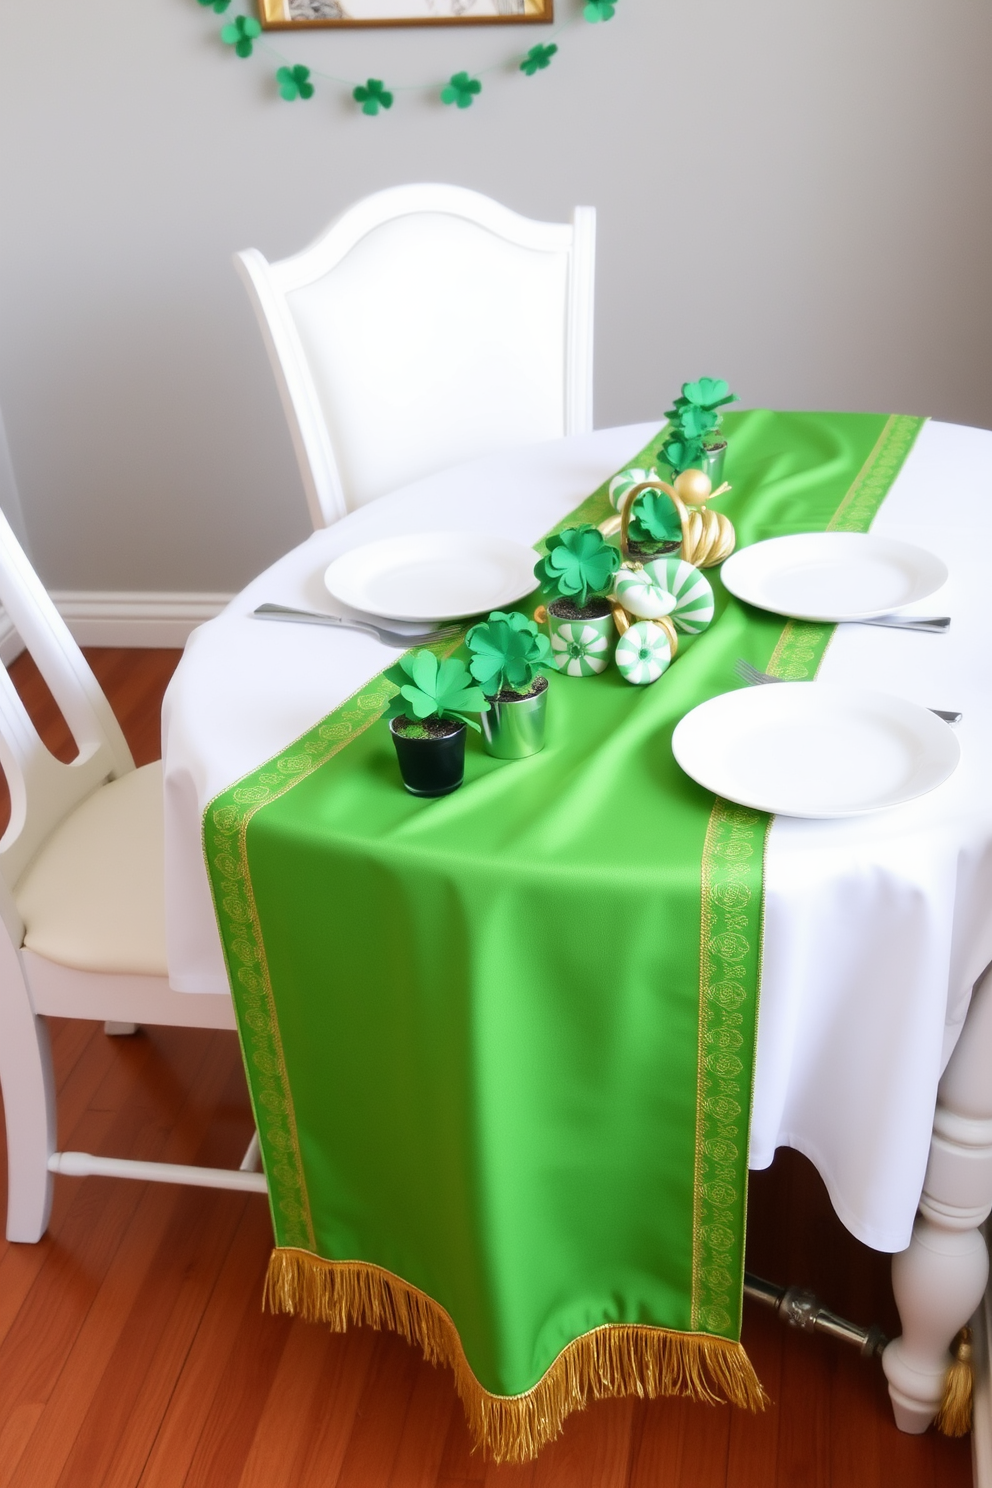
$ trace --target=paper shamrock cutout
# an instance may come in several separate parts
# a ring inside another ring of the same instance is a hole
[[[472,627],[466,637],[466,644],[473,654],[469,666],[472,675],[480,684],[487,697],[494,697],[504,690],[511,690],[523,695],[529,693],[540,669],[554,668],[550,642],[535,623],[519,612],[497,612],[490,613],[488,620]]]
[[[586,21],[593,22],[607,21],[615,16],[615,0],[589,0],[584,9],[584,14]]]
[[[237,16],[234,21],[224,26],[220,34],[223,42],[234,47],[238,56],[244,58],[251,57],[253,49],[253,42],[261,33],[261,27],[258,21],[251,17]]]
[[[474,101],[474,97],[481,93],[483,84],[477,79],[471,78],[467,72],[459,72],[451,77],[449,84],[442,89],[440,95],[442,102],[449,105],[455,103],[460,110],[470,107]]]
[[[688,382],[682,385],[682,396],[687,402],[706,410],[714,410],[726,404],[737,400],[737,395],[731,392],[728,383],[724,380],[703,377],[694,382]]]
[[[547,554],[535,566],[535,575],[543,583],[556,590],[559,597],[572,599],[579,608],[585,607],[590,597],[605,594],[611,586],[612,577],[621,563],[618,550],[606,542],[598,528],[588,523],[563,530],[547,539]]]
[[[232,0],[197,0],[201,6],[212,8],[217,14],[221,14],[226,11]]]
[[[718,429],[721,422],[720,407],[738,400],[725,380],[703,377],[694,382],[684,382],[680,395],[666,415],[670,422],[670,429],[659,453],[677,475],[686,469],[700,467],[705,454],[704,437]]]
[[[533,76],[540,70],[547,68],[558,50],[557,44],[543,45],[539,44],[531,48],[527,55],[520,64],[520,70],[528,76]]]
[[[628,538],[637,543],[681,541],[682,535],[681,521],[670,497],[663,491],[645,491],[635,500],[628,529]]]
[[[663,443],[659,451],[659,458],[669,465],[676,476],[686,469],[700,468],[706,454],[702,439],[681,437],[675,434],[670,434]]]
[[[387,91],[382,81],[374,78],[369,78],[364,86],[359,84],[353,91],[353,99],[362,106],[362,112],[369,116],[376,116],[381,109],[389,110],[393,103],[393,94]]]
[[[405,715],[421,720],[433,717],[461,721],[480,733],[480,726],[470,715],[489,711],[489,704],[481,689],[473,685],[464,662],[454,657],[439,661],[431,650],[421,649],[402,656],[397,664],[385,672],[385,678],[399,687],[399,694],[390,705],[387,716],[391,718]]]
[[[309,82],[310,70],[307,66],[297,65],[292,67],[282,67],[277,70],[276,79],[281,96],[287,101],[291,101],[297,98],[308,99],[314,95],[314,86]]]

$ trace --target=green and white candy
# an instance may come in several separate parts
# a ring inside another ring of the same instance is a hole
[[[634,624],[620,637],[616,647],[615,658],[617,667],[624,679],[635,685],[646,685],[654,682],[666,671],[672,660],[669,638],[661,627],[645,619]]]
[[[551,642],[555,666],[559,671],[571,676],[587,676],[605,672],[609,662],[609,640],[598,629],[581,621],[559,623],[551,633]]]
[[[714,598],[712,588],[707,578],[695,567],[677,556],[657,558],[644,565],[644,572],[649,573],[653,581],[675,597],[675,604],[669,614],[678,631],[688,634],[695,634],[705,629],[714,617]]]
[[[709,626],[714,614],[714,597],[710,583],[697,568],[676,556],[653,559],[636,570],[619,569],[615,583],[615,597],[625,610],[641,619],[651,620],[668,614],[678,630],[688,634],[696,634]]]
[[[630,614],[642,620],[653,620],[671,614],[677,603],[677,597],[666,588],[667,581],[659,583],[657,577],[649,570],[654,565],[646,565],[637,569],[620,568],[616,574],[614,595],[619,604]]]
[[[648,469],[628,468],[612,478],[609,487],[609,497],[614,509],[618,511],[622,510],[624,501],[632,488],[647,481],[659,480],[658,471],[652,467]]]

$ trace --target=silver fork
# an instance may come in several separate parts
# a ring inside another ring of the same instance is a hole
[[[416,634],[403,633],[367,620],[335,616],[324,612],[314,612],[265,602],[253,611],[254,618],[269,620],[284,620],[356,630],[370,634],[385,644],[408,649],[417,645],[449,638],[458,633],[461,627],[455,623]]]
[[[735,664],[735,671],[742,680],[749,685],[761,685],[781,682],[787,680],[775,677],[760,670],[743,658],[739,658]],[[948,723],[959,723],[963,717],[962,713],[931,708],[930,711]]]

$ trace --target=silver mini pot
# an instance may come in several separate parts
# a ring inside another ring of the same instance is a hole
[[[718,443],[704,447],[705,451],[701,467],[710,480],[714,492],[724,481],[724,468],[727,449],[727,441],[723,440]]]
[[[480,716],[485,751],[492,756],[506,760],[522,759],[541,751],[545,744],[546,707],[549,689],[546,684],[538,693],[505,700],[490,699],[490,710]]]

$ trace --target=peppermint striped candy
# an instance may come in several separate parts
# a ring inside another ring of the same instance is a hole
[[[633,487],[644,482],[659,479],[657,470],[653,467],[647,469],[627,468],[611,479],[609,487],[609,497],[612,505],[617,511],[621,510],[625,499]]]
[[[588,676],[604,672],[609,662],[609,639],[593,626],[578,621],[559,623],[551,633],[551,642],[555,666],[559,671],[572,676]]]
[[[669,638],[661,627],[645,619],[633,625],[620,637],[616,647],[615,658],[618,670],[627,681],[635,685],[646,685],[654,682],[666,671],[672,660]]]
[[[650,570],[651,564],[638,569],[620,568],[616,574],[614,594],[617,601],[632,615],[643,620],[652,620],[671,614],[677,603],[676,596],[667,589],[667,579],[660,584]]]
[[[699,633],[709,625],[714,615],[714,598],[711,584],[697,568],[677,556],[657,558],[645,564],[642,572],[649,576],[650,581],[674,597],[675,602],[669,614],[678,631],[689,634]]]

